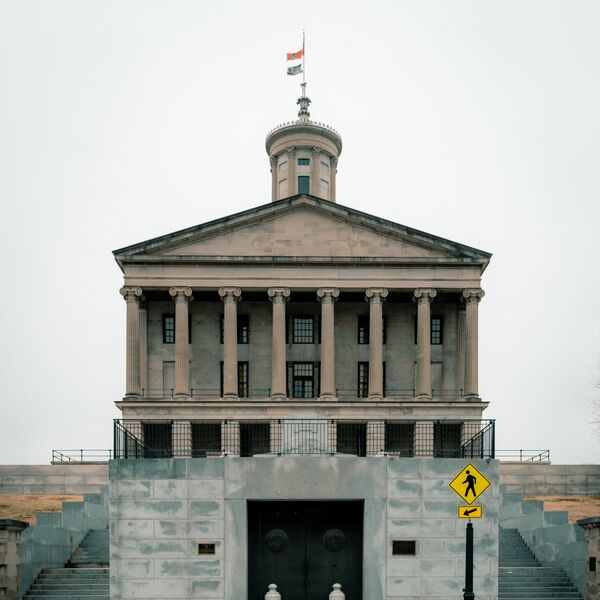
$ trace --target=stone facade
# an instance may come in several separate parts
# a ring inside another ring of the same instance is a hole
[[[464,460],[446,459],[408,459],[333,457],[265,457],[259,458],[191,459],[112,461],[110,467],[111,597],[123,599],[212,598],[235,600],[247,597],[248,539],[247,504],[248,500],[364,500],[363,598],[393,600],[423,598],[444,600],[461,598],[464,578],[465,521],[457,519],[457,507],[462,503],[447,484],[464,467]],[[475,522],[475,547],[474,588],[480,600],[495,600],[497,593],[498,524],[499,504],[498,466],[496,461],[474,460],[473,465],[493,483],[477,503],[483,506],[485,518]],[[415,555],[397,557],[392,551],[394,539],[415,541]],[[197,546],[201,544],[214,544],[214,554],[199,557]]]

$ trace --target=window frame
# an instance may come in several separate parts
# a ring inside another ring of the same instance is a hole
[[[357,343],[360,345],[368,345],[370,342],[370,314],[359,314],[357,317]],[[386,346],[387,340],[387,320],[386,315],[382,315],[382,344]],[[362,339],[361,336],[361,329],[362,331]]]
[[[176,341],[175,313],[163,313],[162,318],[162,324],[163,344],[174,344]],[[172,329],[167,327],[167,322],[172,319]],[[172,339],[170,339],[169,333],[172,333]]]
[[[249,344],[250,332],[250,323],[249,314],[237,314],[237,344]],[[224,344],[224,315],[223,312],[220,316],[220,344]],[[244,328],[246,334],[244,339]]]
[[[315,344],[318,335],[317,331],[318,327],[318,317],[315,315],[293,314],[295,315],[291,315],[291,334],[292,344],[309,345]],[[311,324],[309,329],[308,325],[305,329],[306,332],[310,331],[311,335],[311,341],[297,341],[296,330],[296,320],[310,320]]]
[[[300,166],[310,166],[310,158],[306,157],[299,157],[297,160],[297,165]]]
[[[310,175],[298,175],[297,178],[298,194],[310,194]]]

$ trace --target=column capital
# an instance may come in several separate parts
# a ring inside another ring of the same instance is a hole
[[[335,302],[339,296],[340,292],[338,288],[317,288],[317,294],[318,298],[322,301],[330,301]]]
[[[235,302],[241,299],[241,295],[242,293],[240,287],[222,287],[218,289],[218,293],[221,298],[223,302]]]
[[[192,291],[191,287],[172,287],[169,289],[169,293],[172,297],[175,302],[188,302],[193,300]]]
[[[462,295],[464,299],[466,304],[475,303],[479,303],[485,294],[484,290],[480,288],[475,288],[473,289],[467,289],[463,290]]]
[[[313,147],[312,150],[313,157],[319,157],[321,152],[321,149],[317,147]]]
[[[338,160],[336,157],[332,156],[330,159],[330,163],[332,168],[337,168]]]
[[[280,301],[285,302],[289,300],[290,294],[290,289],[285,287],[272,287],[267,290],[268,295],[271,302],[278,302]]]
[[[296,154],[296,148],[293,146],[286,148],[286,151],[289,158],[294,158]]]
[[[365,301],[372,303],[375,302],[384,302],[386,297],[388,296],[388,290],[385,288],[368,288],[365,293]]]
[[[142,292],[142,288],[133,286],[124,286],[120,289],[120,293],[124,298],[125,302],[134,302],[139,304],[143,299]]]
[[[274,168],[277,164],[277,156],[273,155],[272,155],[269,157],[271,168]]]
[[[423,302],[428,304],[436,297],[437,293],[436,289],[428,288],[418,288],[414,290],[414,298],[417,302],[421,303]]]

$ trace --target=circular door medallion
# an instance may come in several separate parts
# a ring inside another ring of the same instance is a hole
[[[289,538],[285,531],[276,528],[269,531],[265,536],[265,544],[267,549],[272,552],[277,553],[281,552],[285,550],[289,544]]]
[[[341,530],[336,528],[332,528],[324,533],[322,541],[323,545],[328,551],[332,552],[336,552],[340,550],[344,547],[346,543],[346,539],[345,534]]]

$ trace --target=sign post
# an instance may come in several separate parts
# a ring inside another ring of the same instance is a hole
[[[474,600],[475,596],[473,590],[473,540],[474,532],[471,519],[476,518],[480,518],[484,515],[482,506],[471,506],[487,489],[491,485],[490,481],[471,464],[467,464],[454,478],[449,485],[458,496],[470,506],[462,506],[458,508],[458,518],[469,519],[466,528],[465,584],[463,600]]]

